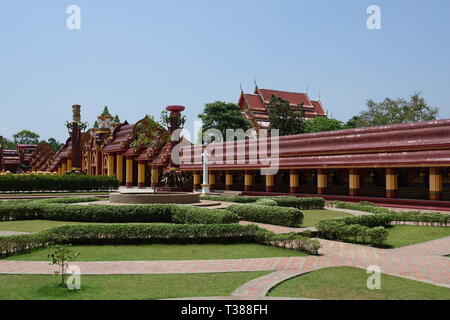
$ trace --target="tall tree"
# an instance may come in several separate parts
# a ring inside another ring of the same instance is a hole
[[[377,103],[372,100],[368,100],[367,103],[368,110],[361,112],[359,116],[356,119],[356,127],[363,127],[393,124],[408,123],[422,121],[436,120],[439,114],[439,109],[428,105],[419,91],[410,95],[409,99],[400,98],[396,99],[385,98],[382,102]]]
[[[302,112],[296,111],[291,108],[288,101],[286,101],[276,96],[272,96],[268,110],[269,117],[270,129],[279,129],[279,136],[291,135],[295,134],[304,133],[305,127],[304,113]],[[298,105],[301,107],[303,105]]]
[[[14,142],[17,144],[22,144],[37,145],[39,141],[39,134],[36,133],[29,130],[23,130],[13,135]]]
[[[305,133],[310,133],[328,131],[336,130],[340,130],[346,128],[345,124],[342,122],[336,119],[324,117],[316,117],[316,118],[306,121],[305,122]]]
[[[229,103],[218,101],[206,104],[202,114],[197,115],[202,121],[203,125],[202,128],[203,132],[209,129],[215,129],[219,130],[222,134],[224,139],[226,138],[226,129],[241,129],[247,131],[251,127],[251,123],[246,119],[242,115],[237,105],[232,103]]]

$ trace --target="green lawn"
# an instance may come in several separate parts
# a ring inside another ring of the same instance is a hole
[[[450,289],[403,278],[382,274],[381,279],[381,290],[369,290],[366,285],[369,275],[366,270],[349,267],[334,267],[316,271],[290,279],[278,285],[269,292],[269,296],[278,297],[296,297],[331,300],[440,300],[446,300],[450,299]]]
[[[51,275],[0,275],[0,300],[36,300],[40,299],[49,300],[59,299],[64,300],[80,300],[84,299],[97,300],[114,299],[112,300],[125,299],[135,300],[211,296],[229,296],[233,291],[246,282],[270,272],[238,272],[232,273],[190,274],[148,275],[81,275],[81,291],[71,291],[65,288],[58,288],[58,277]]]
[[[75,225],[88,224],[90,223],[76,222],[61,221],[43,220],[18,220],[14,221],[4,221],[0,222],[0,231],[10,231],[27,232],[36,233],[48,229],[61,226],[68,225]]]
[[[389,235],[385,245],[395,248],[414,244],[429,241],[446,237],[450,235],[450,227],[417,226],[406,226],[396,225],[388,229]]]
[[[302,226],[303,227],[310,227],[314,226],[321,220],[338,218],[351,216],[351,214],[340,212],[328,210],[302,210],[304,214],[304,220]]]
[[[278,257],[303,256],[307,255],[299,251],[257,244],[191,244],[187,245],[169,244],[150,244],[146,245],[92,245],[72,246],[71,249],[80,254],[76,261],[123,261],[146,260],[198,260],[221,259],[259,258]],[[48,260],[48,254],[52,251],[50,247],[42,249],[36,249],[28,253],[21,254],[8,257],[7,260],[35,261],[44,261]]]

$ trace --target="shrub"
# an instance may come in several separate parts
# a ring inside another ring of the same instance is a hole
[[[94,197],[66,197],[62,198],[45,199],[39,200],[33,200],[43,203],[70,204],[77,203],[90,202],[94,202],[103,200],[105,199]]]
[[[73,244],[104,244],[157,243],[242,243],[253,242],[299,250],[312,254],[317,254],[321,244],[316,240],[312,240],[295,234],[279,235],[260,228],[254,225],[224,224],[193,225],[159,224],[96,224],[94,225],[66,226],[50,229],[37,234],[4,237],[0,237],[0,258],[24,252],[31,249],[45,246],[51,243],[62,244],[68,243]]]
[[[368,235],[372,244],[380,246],[381,245],[385,242],[388,236],[388,231],[383,227],[376,227],[368,230]]]
[[[118,189],[119,183],[116,177],[112,176],[99,176],[77,175],[12,175],[0,175],[0,192],[8,192],[57,191],[108,191]]]
[[[272,206],[276,206],[278,205],[277,202],[271,199],[259,199],[253,204],[257,205]]]
[[[277,196],[269,197],[247,196],[218,196],[211,195],[207,196],[201,196],[201,199],[205,200],[220,201],[228,202],[245,203],[253,203],[261,199],[267,199],[272,200],[276,202],[278,206],[289,207],[293,207],[302,210],[323,209],[325,205],[325,201],[323,198],[311,197],[307,197],[301,198],[290,196]]]
[[[329,202],[329,205],[334,207],[339,208],[362,211],[372,213],[379,215],[388,216],[391,221],[399,221],[421,223],[436,223],[446,227],[450,222],[450,215],[446,214],[442,214],[438,212],[432,213],[416,211],[412,211],[402,212],[392,211],[386,208],[376,206],[372,204],[366,202],[358,204],[346,203],[338,201]]]
[[[227,210],[212,209],[210,208],[193,207],[178,205],[174,205],[172,211],[172,222],[182,224],[217,224],[239,223],[239,216],[236,214]]]
[[[381,246],[386,240],[388,236],[388,231],[382,226],[369,227],[369,226],[354,223],[349,225],[349,220],[345,221],[348,218],[343,218],[339,219],[322,220],[316,225],[320,237],[328,239],[342,241],[350,240],[357,242],[368,243],[377,246]]]
[[[227,210],[238,214],[241,219],[248,221],[264,223],[289,227],[300,227],[303,221],[303,212],[296,208],[280,207],[267,206],[252,204],[236,204],[228,207]]]
[[[127,222],[155,222],[178,223],[203,224],[211,224],[216,223],[221,224],[238,222],[238,216],[228,211],[168,204],[134,205],[127,206],[91,205],[71,205],[47,203],[43,203],[39,201],[35,201],[19,202],[15,201],[0,204],[0,220],[30,220],[35,219],[84,222],[98,222],[113,223],[118,222],[122,223]]]

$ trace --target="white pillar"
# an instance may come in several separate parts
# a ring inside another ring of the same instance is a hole
[[[208,155],[209,157],[207,150],[205,149],[202,155],[203,157],[203,179],[202,190],[202,194],[207,194],[210,192],[209,187],[209,182],[208,163]]]

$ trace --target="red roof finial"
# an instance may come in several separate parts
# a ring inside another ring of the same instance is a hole
[[[166,110],[172,112],[181,112],[185,110],[185,107],[180,105],[170,105],[166,107]]]

